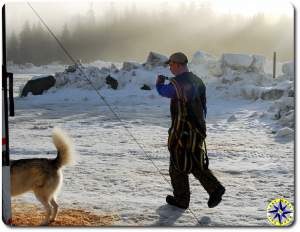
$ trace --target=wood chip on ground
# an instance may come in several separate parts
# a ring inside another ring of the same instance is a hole
[[[76,209],[60,208],[55,222],[50,223],[49,226],[95,226],[93,227],[100,226],[112,226],[118,219],[118,215],[100,215],[87,211],[83,209]],[[41,208],[33,204],[26,203],[22,203],[18,202],[19,203],[12,203],[12,221],[13,225],[18,226],[40,226],[44,219],[45,211]]]

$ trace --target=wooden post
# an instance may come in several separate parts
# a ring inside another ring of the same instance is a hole
[[[277,78],[276,77],[276,52],[274,52],[273,55],[273,79]]]

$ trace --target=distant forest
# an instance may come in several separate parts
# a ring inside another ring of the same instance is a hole
[[[87,62],[98,60],[120,61],[129,60],[143,61],[151,50],[167,55],[172,52],[179,50],[191,55],[199,49],[217,55],[227,52],[256,53],[270,56],[276,50],[281,59],[293,59],[293,18],[283,16],[275,22],[270,23],[263,14],[256,15],[249,19],[241,16],[231,15],[218,15],[209,7],[193,4],[183,4],[175,10],[168,10],[168,6],[163,6],[159,9],[147,12],[138,10],[133,4],[121,13],[112,6],[101,18],[96,18],[92,8],[83,16],[78,15],[76,22],[66,22],[61,31],[56,35],[61,42],[74,58]],[[71,63],[54,39],[41,23],[35,24],[25,22],[21,32],[13,32],[7,39],[7,59],[17,64],[32,63],[36,65],[48,64],[54,62]]]

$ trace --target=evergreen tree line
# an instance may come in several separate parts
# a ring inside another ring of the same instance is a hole
[[[161,8],[151,12],[140,11],[134,4],[121,12],[117,11],[112,5],[101,18],[96,19],[94,11],[90,9],[85,16],[78,16],[76,22],[67,22],[57,37],[74,58],[87,62],[98,60],[120,61],[131,60],[144,61],[150,50],[167,55],[175,51],[184,51],[189,55],[198,50],[203,50],[217,55],[228,52],[258,53],[271,56],[273,51],[277,51],[281,58],[288,59],[293,56],[293,19],[283,15],[276,23],[270,24],[262,14],[253,16],[250,20],[240,16],[226,15],[219,16],[209,7],[193,3],[180,5],[177,10],[169,10],[165,2]],[[48,64],[54,62],[71,63],[57,43],[41,23],[31,25],[27,21],[19,33],[12,33],[7,41],[7,59],[17,64],[32,63],[36,65]]]

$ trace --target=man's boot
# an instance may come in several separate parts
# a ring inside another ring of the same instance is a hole
[[[225,189],[222,185],[218,187],[214,192],[210,194],[210,197],[208,201],[208,207],[211,208],[215,207],[216,206],[221,202],[222,199],[222,195],[225,193]]]
[[[187,209],[189,205],[188,206],[188,202],[187,204],[182,202],[179,202],[179,201],[175,199],[176,198],[170,195],[167,195],[166,200],[167,203],[171,205],[175,206],[182,209]]]

